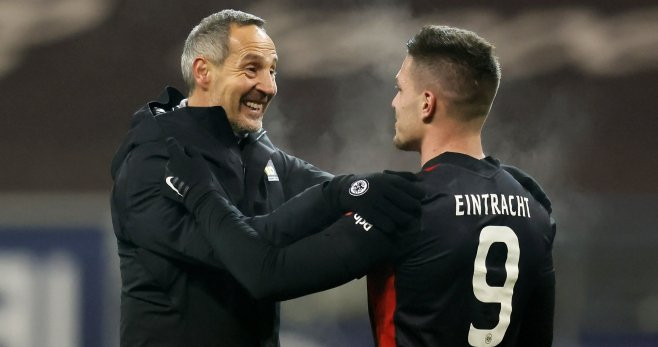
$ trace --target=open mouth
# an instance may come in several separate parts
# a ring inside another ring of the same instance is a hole
[[[262,112],[264,108],[265,104],[260,102],[248,101],[244,100],[246,101],[242,101],[242,104],[246,106],[249,109],[253,111],[260,112]]]

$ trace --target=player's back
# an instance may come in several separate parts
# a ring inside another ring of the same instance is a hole
[[[554,231],[550,224],[548,212],[510,175],[499,167],[497,161],[489,158],[481,160],[457,153],[445,153],[425,163],[421,175],[428,194],[423,204],[420,235],[414,245],[391,270],[369,275],[368,282],[371,313],[378,346],[543,346],[551,344],[554,291],[554,276],[551,253]]]

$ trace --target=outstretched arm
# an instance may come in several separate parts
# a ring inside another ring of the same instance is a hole
[[[340,216],[339,212],[327,208],[323,193],[321,184],[306,189],[300,194],[287,201],[286,203],[269,214],[251,217],[244,217],[243,221],[252,227],[258,234],[262,238],[275,246],[285,246],[305,237],[318,232],[325,228],[337,220]]]
[[[168,143],[171,156],[168,165],[179,198],[188,210],[192,212],[215,254],[236,278],[257,298],[283,300],[330,288],[363,275],[373,265],[392,255],[394,235],[385,234],[357,214],[342,218],[325,230],[285,247],[278,247],[260,238],[256,230],[246,223],[247,219],[225,199],[221,188],[209,171],[204,160],[194,153],[187,153],[171,139]],[[325,200],[325,208],[336,210],[343,208],[355,207],[356,212],[367,211],[382,221],[387,221],[391,231],[400,231],[399,227],[417,219],[420,213],[420,199],[424,192],[407,179],[395,174],[374,174],[367,176],[340,176],[322,184],[321,193]],[[302,222],[318,217],[299,214],[299,209],[291,208],[296,202],[294,198],[292,203],[286,204],[265,218],[272,220],[271,225],[283,225],[276,220],[295,220],[302,221],[292,227],[306,228],[308,223]]]
[[[375,173],[367,175],[341,175],[312,188],[285,203],[271,214],[255,219],[253,225],[259,227],[258,231],[269,228],[277,232],[287,232],[282,228],[309,229],[316,229],[341,213],[352,211],[357,212],[372,222],[385,232],[395,232],[399,227],[420,216],[421,199],[424,195],[422,188],[415,184],[417,177],[411,173]],[[167,138],[167,147],[170,157],[167,167],[166,182],[172,188],[163,194],[183,204],[187,210],[193,213],[204,196],[212,192],[217,192],[222,196],[227,196],[219,183],[210,171],[205,160],[192,148],[183,149],[174,138]],[[291,218],[300,218],[304,221],[289,222]],[[300,234],[299,230],[286,230],[295,234]]]
[[[284,247],[277,247],[257,236],[257,232],[246,223],[238,210],[230,205],[220,194],[214,192],[205,196],[194,213],[201,230],[222,262],[237,280],[257,299],[285,300],[328,289],[365,275],[370,268],[379,263],[392,258],[396,247],[400,247],[415,234],[412,230],[397,236],[382,233],[357,214],[342,217],[335,223],[323,231]]]

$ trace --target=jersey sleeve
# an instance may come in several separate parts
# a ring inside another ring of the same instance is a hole
[[[394,253],[395,241],[361,220],[346,215],[324,230],[284,247],[278,247],[257,236],[256,232],[244,221],[239,212],[217,193],[210,193],[205,199],[195,214],[203,232],[215,252],[235,278],[257,299],[285,300],[328,289],[362,276],[374,265],[391,257]]]
[[[547,250],[546,255],[543,261],[541,271],[538,277],[533,290],[530,295],[530,300],[523,319],[519,336],[519,346],[530,346],[547,347],[552,346],[554,319],[555,293],[555,270],[553,265],[552,252],[553,239],[556,229],[556,222],[551,218],[551,226],[552,232],[546,236],[546,242]]]
[[[501,164],[501,168],[502,168],[507,172],[529,192],[533,197],[536,200],[547,210],[549,214],[552,213],[552,205],[550,200],[547,195],[537,181],[525,172],[520,169],[513,166]]]

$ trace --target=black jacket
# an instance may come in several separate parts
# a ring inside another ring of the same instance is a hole
[[[174,109],[184,96],[169,86],[158,100],[146,105],[135,113],[129,132],[112,161],[113,190],[111,200],[113,223],[118,245],[122,280],[121,311],[121,346],[278,346],[278,305],[271,301],[256,300],[227,272],[206,241],[191,215],[182,206],[162,196],[161,190],[164,186],[164,167],[168,158],[164,138],[173,136],[183,145],[196,147],[207,160],[212,171],[222,184],[232,202],[247,216],[267,213],[307,188],[328,179],[331,175],[274,147],[263,131],[251,134],[240,143],[231,128],[221,107],[202,108],[188,107]],[[271,234],[262,236],[275,244],[287,244],[305,235]]]

